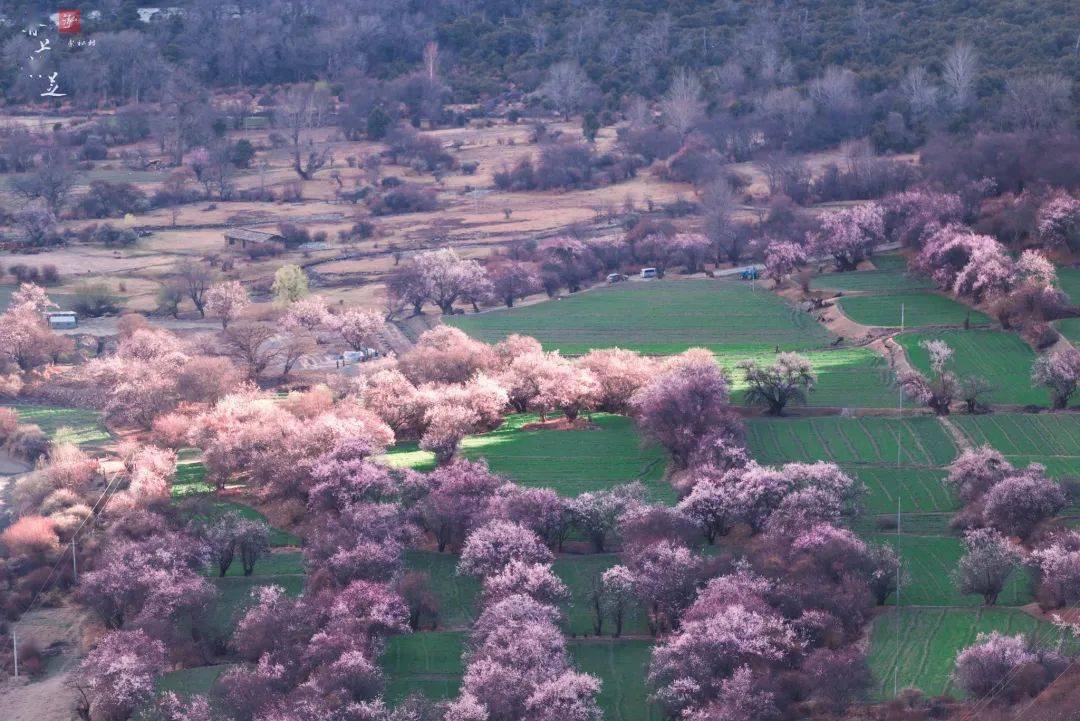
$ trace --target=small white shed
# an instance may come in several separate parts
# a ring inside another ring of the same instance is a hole
[[[46,319],[50,328],[57,329],[68,329],[77,327],[78,323],[76,311],[53,311],[46,314]]]

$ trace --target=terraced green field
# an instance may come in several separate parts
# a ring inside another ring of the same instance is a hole
[[[662,480],[665,464],[663,452],[657,447],[643,445],[630,418],[609,414],[593,414],[591,428],[576,430],[530,429],[523,427],[538,420],[534,414],[508,416],[501,428],[489,433],[466,438],[461,445],[461,456],[471,459],[485,459],[491,469],[523,485],[549,487],[568,497],[634,481],[641,481],[655,500],[673,500],[675,492]],[[392,465],[426,471],[433,466],[433,455],[417,450],[415,445],[403,445],[390,451],[385,458]]]
[[[645,681],[652,645],[648,640],[621,639],[616,641],[608,640],[571,640],[568,645],[571,656],[582,671],[592,674],[602,680],[602,687],[597,699],[606,721],[661,721],[664,717],[660,709],[648,701],[649,691]]]
[[[303,591],[304,575],[254,575],[246,578],[241,574],[235,576],[231,574],[223,578],[213,578],[212,582],[218,590],[217,601],[208,620],[210,632],[217,637],[224,639],[230,637],[237,621],[252,601],[251,592],[258,586],[278,585],[283,587],[290,596],[298,596]],[[255,568],[258,574],[258,563]]]
[[[854,474],[866,485],[868,493],[864,501],[867,514],[889,514],[897,512],[898,502],[901,513],[932,513],[958,510],[960,504],[953,494],[942,484],[942,480],[947,474],[944,469],[929,469],[902,467],[845,466],[846,470]]]
[[[212,486],[205,482],[206,468],[197,456],[187,457],[178,454],[177,468],[172,487],[172,494],[174,498],[179,498],[192,493],[209,493],[213,491]]]
[[[208,694],[217,680],[223,674],[230,668],[232,664],[215,665],[198,667],[169,672],[158,678],[156,682],[157,689],[162,692],[171,691],[182,696],[187,696],[197,694]]]
[[[658,721],[663,717],[648,702],[645,675],[651,646],[648,641],[632,639],[614,640],[569,640],[567,649],[581,671],[595,675],[602,680],[602,688],[598,701],[607,721]],[[434,632],[392,637],[382,660],[389,679],[386,696],[388,703],[397,703],[414,693],[422,693],[430,699],[439,700],[457,695],[463,673],[464,634],[455,632]]]
[[[959,377],[980,376],[988,381],[994,389],[986,397],[987,401],[994,404],[1021,405],[1049,405],[1049,393],[1043,389],[1032,388],[1030,377],[1031,367],[1036,354],[1015,334],[989,330],[945,330],[928,332],[906,333],[897,337],[914,367],[926,375],[930,372],[928,353],[919,345],[924,339],[939,339],[944,341],[955,351],[950,367]]]
[[[432,589],[439,600],[440,616],[438,626],[440,630],[466,630],[477,615],[480,584],[470,578],[456,575],[458,556],[453,554],[411,550],[406,555],[407,570],[427,572],[430,576]],[[621,562],[618,554],[560,555],[553,564],[553,570],[567,586],[572,598],[561,607],[565,618],[564,631],[572,636],[589,636],[594,634],[594,613],[589,601],[589,591],[605,570]],[[646,618],[642,610],[636,609],[625,621],[623,632],[630,635],[648,633]],[[610,634],[612,629],[606,625],[602,632]]]
[[[929,326],[960,325],[967,321],[971,325],[984,325],[990,323],[990,318],[952,299],[929,292],[905,292],[901,293],[845,296],[837,301],[845,315],[857,323],[870,326],[900,327],[903,320],[904,327],[911,328]],[[903,317],[901,317],[901,306],[903,306]]]
[[[415,693],[421,693],[432,701],[456,697],[464,670],[462,658],[465,634],[461,632],[423,632],[389,638],[382,664],[387,673],[388,681],[385,697],[390,704],[397,703]]]
[[[1066,337],[1073,345],[1080,345],[1080,318],[1070,318],[1061,320],[1056,322],[1056,326],[1060,333]]]
[[[902,534],[898,540],[895,533],[862,533],[862,537],[870,542],[898,547],[903,566],[910,575],[910,580],[903,585],[900,602],[902,606],[982,606],[982,596],[962,595],[957,591],[951,575],[964,551],[959,538],[951,537],[907,534],[918,533],[919,529],[906,527],[902,522]],[[1018,568],[996,602],[1000,606],[1017,606],[1032,602],[1029,575],[1026,570]],[[895,594],[888,602],[895,606]]]
[[[704,347],[717,352],[746,355],[773,350],[778,344],[782,350],[806,350],[824,347],[832,337],[807,314],[799,311],[778,296],[740,281],[703,279],[631,282],[575,294],[559,300],[517,308],[450,317],[445,321],[484,341],[497,342],[513,332],[535,337],[549,350],[557,349],[566,354],[582,354],[593,348],[620,347],[656,355],[675,354],[692,347]]]
[[[997,413],[980,416],[954,416],[952,421],[974,445],[989,444],[1001,452],[1015,465],[1026,465],[1032,462],[1043,463],[1051,475],[1060,477],[1069,476],[1080,476],[1080,415],[1069,413],[1041,414],[1004,414]]]
[[[976,635],[996,630],[1006,634],[1031,633],[1038,644],[1055,645],[1062,635],[1053,625],[1039,621],[1020,610],[994,608],[960,609],[902,608],[899,612],[899,636],[897,632],[897,610],[876,617],[870,630],[871,644],[868,660],[876,683],[875,694],[878,698],[891,698],[894,686],[894,672],[899,664],[897,689],[916,687],[930,696],[957,692],[950,679],[957,652],[975,641]]]
[[[956,447],[938,420],[930,416],[911,416],[901,419],[882,417],[850,417],[829,416],[825,417],[780,419],[752,419],[747,422],[747,445],[753,457],[762,463],[772,464],[796,461],[833,461],[846,466],[896,466],[898,457],[902,465],[928,468],[946,466],[957,455]],[[901,444],[898,455],[898,439]]]
[[[410,571],[423,572],[429,574],[432,590],[439,602],[439,612],[438,629],[443,630],[465,631],[475,619],[477,610],[477,601],[480,591],[480,585],[474,578],[457,575],[456,568],[459,558],[456,554],[419,550],[408,550],[406,554],[406,569]]]
[[[918,276],[909,276],[906,271],[906,260],[899,254],[886,254],[872,258],[876,269],[864,271],[822,274],[813,279],[811,287],[817,289],[825,289],[841,291],[866,291],[880,293],[909,292],[932,288],[933,286],[929,279]]]
[[[1080,304],[1080,267],[1060,267],[1057,269],[1058,277],[1058,285],[1070,298],[1073,304]]]
[[[109,440],[110,436],[103,423],[101,412],[85,409],[29,404],[8,404],[4,407],[13,408],[18,414],[21,422],[38,425],[54,441],[70,442],[79,445],[93,445],[103,443]]]
[[[228,512],[233,512],[244,518],[270,524],[265,516],[250,506],[232,501],[210,496],[212,489],[204,480],[206,470],[204,465],[189,454],[185,454],[178,463],[176,475],[172,488],[173,499],[180,499],[190,495],[205,495],[199,514],[191,516],[193,520],[209,521]],[[271,526],[269,536],[270,546],[275,547],[294,547],[300,545],[300,539],[293,534]]]
[[[875,531],[875,518],[880,515],[894,515],[898,508],[902,514],[915,516],[909,522],[920,524],[932,523],[935,528],[943,526],[944,513],[958,508],[956,500],[941,483],[947,472],[943,469],[959,452],[939,420],[930,416],[909,416],[904,418],[827,416],[806,418],[774,419],[759,418],[747,421],[747,445],[753,458],[764,464],[778,464],[801,461],[835,461],[865,485],[868,491],[863,501],[864,513],[857,521],[860,530]],[[916,514],[938,514],[927,518]]]
[[[808,395],[807,405],[817,407],[891,407],[897,403],[897,392],[894,385],[894,377],[885,359],[867,348],[851,348],[809,352],[804,354],[810,361],[818,378],[814,391]],[[742,403],[746,387],[742,372],[737,369],[737,362],[748,359],[745,355],[724,353],[717,355],[717,360],[728,372],[733,382],[732,399],[734,403]],[[771,364],[775,359],[775,351],[753,356],[760,364]]]

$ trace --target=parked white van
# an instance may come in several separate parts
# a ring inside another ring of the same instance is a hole
[[[657,269],[653,267],[649,267],[647,268],[642,268],[640,272],[640,277],[643,279],[652,279],[658,277]]]

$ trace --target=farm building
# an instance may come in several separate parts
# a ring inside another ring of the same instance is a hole
[[[239,245],[240,249],[246,249],[250,246],[259,246],[274,243],[284,245],[284,239],[280,234],[246,228],[234,228],[226,231],[224,236],[229,246]]]
[[[57,329],[77,328],[77,314],[73,311],[56,311],[46,313],[46,319],[50,328]]]

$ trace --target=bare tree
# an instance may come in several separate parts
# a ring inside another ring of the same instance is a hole
[[[939,97],[939,90],[923,66],[913,66],[906,74],[901,84],[901,89],[907,102],[913,117],[919,120],[924,120],[930,117],[936,109]]]
[[[257,378],[281,352],[280,348],[273,343],[276,333],[275,329],[267,323],[255,322],[253,323],[234,324],[222,333],[226,353],[239,364],[247,368],[249,377],[253,379]]]
[[[279,350],[277,354],[282,363],[282,378],[287,377],[296,363],[315,350],[316,344],[311,335],[305,332],[292,332],[284,335],[281,339]]]
[[[66,152],[58,148],[51,148],[43,152],[40,165],[25,176],[13,178],[11,188],[18,194],[31,200],[41,198],[50,212],[56,214],[61,210],[75,183],[76,175],[73,171]]]
[[[286,93],[281,107],[278,112],[279,118],[290,131],[292,147],[293,167],[295,171],[302,180],[310,180],[327,162],[329,155],[327,148],[319,148],[311,138],[304,140],[303,131],[313,126],[318,114],[318,106],[315,89],[313,85],[304,85],[290,90]]]
[[[820,77],[812,79],[808,84],[809,97],[825,112],[836,113],[848,112],[857,102],[856,77],[852,70],[831,66]]]
[[[745,249],[746,238],[733,221],[731,215],[736,205],[736,199],[730,186],[725,180],[720,180],[707,187],[699,193],[699,200],[703,209],[704,223],[704,232],[712,244],[717,264],[727,260],[736,264]]]
[[[686,69],[682,69],[675,75],[661,105],[666,121],[673,129],[684,135],[696,124],[703,114],[705,105],[701,98],[702,94],[702,86],[697,77]]]
[[[661,13],[641,31],[633,35],[630,45],[630,65],[632,70],[638,77],[641,87],[645,87],[651,84],[655,79],[656,69],[662,66],[669,56],[672,27],[670,16],[666,13]]]
[[[193,136],[198,135],[200,126],[205,124],[207,107],[206,92],[187,72],[177,70],[170,73],[163,85],[161,92],[160,111],[154,120],[154,124],[161,151],[169,154],[172,166],[181,166],[185,152],[192,146]]]
[[[588,82],[586,77],[576,62],[570,61],[563,61],[551,67],[548,79],[543,87],[543,91],[555,104],[558,111],[567,118],[580,107]]]
[[[423,59],[425,69],[428,79],[432,81],[436,80],[438,67],[438,63],[439,47],[437,41],[430,41],[424,46]]]
[[[1044,130],[1058,127],[1068,115],[1071,105],[1071,81],[1066,77],[1056,73],[1039,73],[1010,79],[1006,83],[1006,100],[1001,111],[1006,121],[1013,127],[1029,130]]]
[[[949,52],[944,61],[942,69],[942,76],[946,89],[948,101],[952,108],[957,112],[965,110],[973,98],[973,89],[978,66],[977,54],[972,46],[964,41],[959,41]]]
[[[810,187],[810,175],[805,163],[798,157],[779,152],[769,154],[762,159],[761,166],[765,173],[771,195],[785,194],[797,203],[806,202]]]
[[[214,282],[215,276],[212,270],[199,262],[189,259],[185,259],[177,266],[175,271],[178,280],[202,317],[205,317],[205,293]]]

